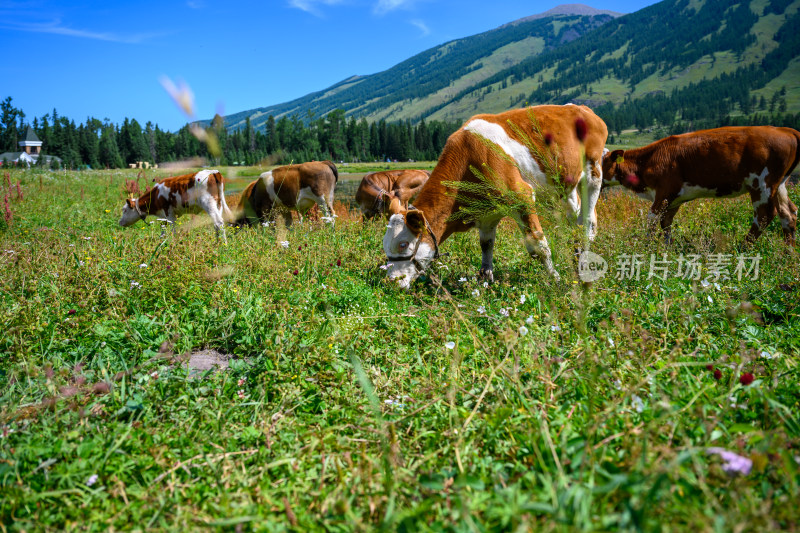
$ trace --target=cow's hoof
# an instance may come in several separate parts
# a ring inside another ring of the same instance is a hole
[[[489,269],[485,269],[481,268],[479,272],[479,278],[483,279],[487,281],[492,282],[494,281],[493,274],[493,270]]]

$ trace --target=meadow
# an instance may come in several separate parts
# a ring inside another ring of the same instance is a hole
[[[671,246],[646,235],[647,203],[621,191],[604,192],[598,205],[600,232],[592,250],[607,260],[608,273],[591,285],[578,282],[573,254],[575,231],[556,208],[539,211],[562,281],[556,283],[526,253],[515,225],[505,220],[498,231],[493,285],[478,279],[480,249],[476,232],[454,235],[441,246],[445,256],[407,293],[384,281],[382,242],[385,221],[362,222],[339,192],[335,229],[313,217],[290,228],[229,229],[227,246],[216,242],[208,216],[186,216],[162,238],[159,223],[118,227],[126,180],[136,179],[135,171],[58,172],[13,170],[0,176],[0,302],[0,529],[22,531],[149,529],[190,530],[209,528],[267,531],[567,531],[582,530],[679,531],[795,531],[800,529],[800,294],[798,248],[786,248],[777,222],[750,248],[739,248],[752,216],[749,199],[697,200],[681,208]],[[227,368],[199,370],[190,364],[197,354],[213,354]],[[232,182],[259,173],[227,169]],[[790,197],[800,204],[800,188],[790,184]],[[686,267],[691,254],[700,271]]]

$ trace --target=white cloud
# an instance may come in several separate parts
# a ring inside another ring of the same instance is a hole
[[[430,34],[431,32],[429,28],[425,23],[424,21],[418,20],[411,20],[410,23],[421,31],[421,36],[426,36]]]
[[[410,7],[414,2],[414,0],[378,0],[378,1],[374,8],[374,12],[378,14],[384,14],[397,9],[406,8]]]
[[[52,22],[39,24],[33,23],[28,24],[24,23],[0,23],[0,28],[12,30],[36,33],[45,33],[112,42],[131,44],[138,44],[155,36],[155,34],[119,34],[107,32],[97,32],[86,30],[70,28],[62,25],[60,20],[56,20]]]
[[[204,4],[201,0],[187,0],[187,6],[193,9],[200,9],[206,6]]]
[[[289,0],[289,6],[295,8],[302,10],[315,16],[322,16],[323,14],[319,7],[321,5],[330,6],[342,4],[344,0]]]

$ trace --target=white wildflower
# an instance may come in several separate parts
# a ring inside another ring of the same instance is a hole
[[[488,288],[488,284],[489,286],[488,282],[484,282],[483,285],[484,288]]]
[[[520,298],[520,305],[525,304],[527,298],[525,294],[522,294]]]
[[[288,248],[289,246],[289,242],[287,241],[281,241],[279,244],[284,248]]]
[[[478,289],[476,289],[472,291],[472,296],[476,298],[480,296],[480,293]]]
[[[141,284],[135,281],[131,281],[130,286],[131,289],[141,288]]]
[[[97,474],[93,474],[86,480],[85,484],[90,487],[94,485],[98,480],[98,476]]]
[[[520,336],[525,336],[527,335],[529,331],[527,327],[523,325],[518,328]]]
[[[144,269],[148,267],[149,266],[145,263],[143,263],[139,265],[140,270],[141,269]]]
[[[642,399],[637,395],[633,393],[632,398],[632,403],[635,410],[639,413],[643,412],[644,408],[644,404]]]
[[[483,314],[486,312],[485,306],[482,305],[477,308],[478,313]]]
[[[501,308],[500,311],[499,311],[502,316],[507,317],[510,315],[509,310],[506,308]]]
[[[556,325],[552,325],[551,327],[551,331],[556,332],[562,331],[560,327]]]
[[[462,282],[462,283],[467,281],[467,278],[466,277],[462,277],[457,281]]]
[[[451,350],[454,349],[455,345],[455,342],[451,341],[450,341],[445,344],[445,346],[446,348]]]
[[[528,325],[531,325],[534,321],[534,317],[531,315],[527,317],[525,321]]]

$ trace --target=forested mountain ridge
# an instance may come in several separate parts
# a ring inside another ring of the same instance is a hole
[[[258,130],[263,129],[268,116],[298,115],[304,120],[321,116],[335,109],[345,109],[349,115],[366,118],[370,121],[387,120],[419,119],[428,114],[429,109],[447,104],[457,94],[504,70],[544,51],[552,49],[571,41],[613,19],[611,12],[600,12],[586,6],[572,5],[574,9],[587,14],[577,15],[569,14],[569,10],[543,18],[519,21],[467,38],[454,40],[416,55],[383,72],[367,76],[352,76],[328,88],[283,104],[246,111],[226,116],[225,123],[229,130],[244,127],[245,117],[250,117],[252,125]],[[420,106],[409,106],[408,102],[421,102]]]
[[[230,130],[241,128],[249,115],[254,127],[261,129],[269,116],[298,115],[303,121],[342,108],[348,115],[373,121],[391,121],[428,119],[460,121],[478,112],[497,112],[526,104],[581,102],[592,106],[608,123],[612,132],[631,127],[646,128],[655,125],[679,128],[720,125],[732,121],[763,121],[765,116],[800,112],[800,32],[800,0],[666,0],[619,18],[594,10],[595,15],[545,14],[516,21],[486,33],[453,41],[421,53],[383,72],[369,76],[354,76],[329,88],[281,105],[226,116],[226,127]]]

